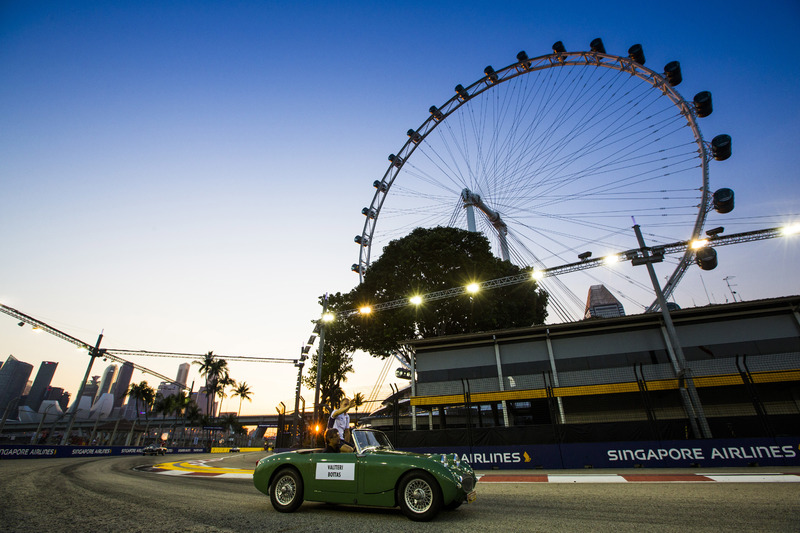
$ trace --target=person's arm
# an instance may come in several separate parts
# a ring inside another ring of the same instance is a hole
[[[350,407],[350,406],[349,402],[347,404],[335,410],[331,413],[331,418],[335,418],[340,415],[348,411]]]
[[[346,444],[342,444],[339,450],[340,452],[345,453],[352,453],[354,450],[350,445]]]

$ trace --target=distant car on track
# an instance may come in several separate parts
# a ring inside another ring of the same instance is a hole
[[[142,451],[143,455],[164,455],[167,453],[167,449],[160,445],[155,444],[151,444],[143,448]]]
[[[294,512],[304,500],[321,502],[390,507],[399,506],[407,517],[416,521],[429,521],[443,508],[450,510],[475,500],[475,474],[470,465],[459,460],[456,454],[419,454],[395,450],[385,434],[377,430],[354,429],[352,433],[355,449],[355,453],[323,453],[322,449],[300,450],[272,455],[259,460],[252,479],[256,488],[269,496],[273,507],[280,512]]]
[[[238,447],[231,447],[229,451],[229,452],[234,453],[240,452],[240,448]]]

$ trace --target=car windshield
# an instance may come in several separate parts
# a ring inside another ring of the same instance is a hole
[[[384,433],[376,431],[371,431],[357,430],[353,432],[355,441],[359,450],[363,452],[366,448],[377,448],[394,449],[388,438]]]

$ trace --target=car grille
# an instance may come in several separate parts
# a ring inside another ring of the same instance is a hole
[[[474,488],[475,483],[475,479],[471,476],[464,476],[462,483],[463,488],[467,492],[471,492]]]

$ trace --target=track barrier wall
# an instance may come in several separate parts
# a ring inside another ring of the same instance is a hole
[[[50,458],[85,457],[119,456],[128,455],[141,455],[144,448],[143,446],[100,446],[96,447],[82,446],[61,446],[55,445],[51,446],[41,445],[0,445],[0,460],[11,459]],[[167,447],[167,454],[204,453],[206,449],[202,447]]]
[[[779,437],[772,438],[613,442],[599,443],[573,443],[542,445],[484,446],[444,446],[432,448],[403,448],[407,451],[423,453],[454,453],[478,470],[489,469],[572,469],[595,468],[660,468],[773,466],[777,467],[800,466],[800,437]]]

